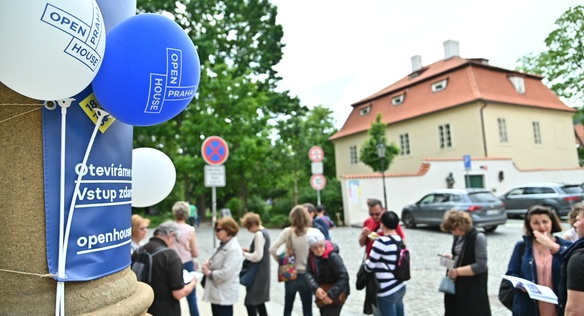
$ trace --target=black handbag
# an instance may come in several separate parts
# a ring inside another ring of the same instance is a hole
[[[498,295],[499,301],[506,307],[510,310],[512,310],[513,301],[514,297],[515,289],[510,281],[506,280],[507,279],[502,279],[500,285]]]

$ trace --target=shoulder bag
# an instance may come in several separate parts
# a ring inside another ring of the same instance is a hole
[[[294,251],[291,235],[293,232],[291,227],[286,244],[286,249],[279,255],[278,278],[278,282],[284,282],[297,279],[296,261]]]
[[[499,300],[504,306],[510,310],[512,310],[513,301],[514,299],[514,295],[516,290],[511,282],[505,279],[502,279],[500,285],[498,295]],[[522,260],[525,248],[525,242],[522,242],[519,251],[519,257],[522,262]]]
[[[347,298],[345,291],[343,291],[337,297],[333,299],[332,305],[340,305],[344,304]],[[323,289],[327,293],[333,285],[332,283],[328,283],[326,284],[319,284],[319,287]],[[321,300],[317,298],[316,297],[315,301],[316,305],[320,308],[329,304],[326,304]]]

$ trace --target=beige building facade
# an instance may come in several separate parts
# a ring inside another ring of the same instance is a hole
[[[449,174],[442,171],[443,161],[458,161],[447,166],[458,180],[457,187],[465,186],[465,175],[476,175],[475,180],[467,186],[487,188],[499,193],[511,183],[546,181],[577,183],[584,182],[584,169],[580,168],[575,142],[575,135],[572,117],[576,110],[567,106],[548,88],[541,82],[543,77],[491,66],[486,59],[464,59],[459,56],[457,41],[446,41],[444,45],[445,55],[444,59],[423,67],[420,56],[412,56],[412,72],[384,89],[352,105],[353,109],[344,125],[331,139],[334,143],[337,175],[343,184],[345,218],[362,218],[366,197],[382,198],[380,175],[359,160],[359,151],[369,136],[367,131],[380,113],[386,126],[386,139],[401,149],[387,172],[386,186],[390,184],[399,191],[397,199],[387,203],[389,207],[399,212],[405,204],[414,202],[405,200],[405,190],[412,189],[417,193],[445,187],[444,178]],[[485,180],[498,178],[503,170],[512,171],[513,178],[504,182]],[[466,169],[462,161],[466,154],[474,161],[482,161]],[[364,195],[356,200],[355,187]],[[427,172],[432,160],[433,172]],[[495,166],[505,161],[505,168]]]

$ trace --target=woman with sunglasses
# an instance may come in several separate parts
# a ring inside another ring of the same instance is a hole
[[[215,232],[220,244],[213,256],[206,262],[202,266],[202,271],[206,278],[205,291],[204,289],[203,300],[211,303],[212,315],[217,316],[233,316],[233,306],[238,300],[240,286],[239,277],[243,261],[243,253],[242,248],[236,237],[239,227],[236,221],[230,217],[223,217],[217,221],[215,228]]]
[[[551,235],[562,230],[560,221],[554,212],[547,207],[540,205],[534,205],[528,209],[524,221],[524,238],[516,244],[509,262],[506,274],[522,278],[553,289],[555,294],[558,294],[562,262],[563,262],[560,252],[567,248],[572,243],[561,238]],[[512,315],[531,315],[552,316],[557,315],[556,305],[539,301],[532,300],[526,292],[516,289],[513,298]]]

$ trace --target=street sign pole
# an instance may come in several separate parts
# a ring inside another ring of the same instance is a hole
[[[317,204],[320,205],[321,205],[321,203],[320,190],[317,190]]]
[[[211,166],[205,166],[205,187],[212,187],[212,218],[213,240],[213,248],[216,248],[216,235],[214,231],[217,220],[217,212],[216,189],[217,186],[224,187],[225,185],[225,169],[223,164],[227,159],[229,155],[229,149],[227,143],[223,138],[216,136],[210,136],[203,141],[201,151],[204,161]]]
[[[216,239],[217,239],[214,229],[215,231],[215,227],[217,219],[216,198],[216,188],[214,185],[212,188],[212,226],[213,234],[212,232],[213,238],[213,248],[217,247],[216,246]]]
[[[463,155],[463,159],[465,171],[466,171],[465,180],[465,187],[468,188],[469,188],[469,171],[471,168],[471,160],[472,162],[471,156],[467,154],[468,155]]]

